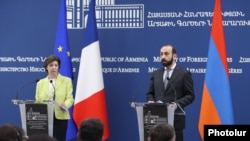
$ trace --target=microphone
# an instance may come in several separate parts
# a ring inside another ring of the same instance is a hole
[[[62,110],[66,111],[67,109],[65,106],[60,104],[55,101],[55,93],[56,95],[55,87],[53,81],[54,80],[50,80],[50,82],[54,90],[53,97],[53,103],[54,101],[57,105],[58,103],[58,105]]]
[[[31,85],[31,84],[39,82],[40,79],[37,79],[37,80],[30,82],[24,85],[18,89],[15,97],[15,101],[17,101],[19,97],[20,92],[25,88]]]
[[[53,102],[55,99],[55,87],[53,83],[53,80],[50,80],[50,82],[54,90],[53,97]]]
[[[171,82],[169,77],[167,77],[168,83],[174,91],[174,95],[175,97],[174,101],[179,109],[183,112],[181,113],[177,113],[175,114],[181,115],[185,115],[185,111],[183,109],[177,102],[177,93],[175,88]]]
[[[136,96],[138,91],[142,89],[148,82],[146,80],[145,83],[141,83],[144,85],[141,85],[134,91],[132,96],[132,100],[130,104],[131,107],[135,108],[136,106],[136,104],[140,104],[138,103],[136,103],[135,100]],[[143,104],[144,106],[144,103],[140,103],[142,106]]]

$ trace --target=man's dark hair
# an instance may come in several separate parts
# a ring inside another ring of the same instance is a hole
[[[175,47],[172,46],[172,54],[177,54],[177,51],[176,51]]]
[[[102,141],[103,134],[104,128],[102,121],[96,118],[90,118],[88,119],[87,119],[81,122],[79,130],[78,137],[81,141]]]
[[[162,46],[165,47],[163,46],[168,46],[172,47],[172,54],[177,54],[177,52],[174,46],[170,44],[166,44]]]
[[[175,132],[174,127],[169,124],[158,124],[153,127],[152,128],[150,131],[149,135],[150,141],[172,141],[175,137]]]
[[[24,134],[24,130],[20,127],[14,124],[6,124],[1,126],[0,127],[0,141],[22,141],[25,136]]]

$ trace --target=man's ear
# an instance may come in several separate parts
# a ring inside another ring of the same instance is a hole
[[[177,54],[173,54],[173,58],[176,59],[177,59]]]

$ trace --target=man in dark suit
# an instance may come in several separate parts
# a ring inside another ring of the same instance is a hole
[[[146,96],[147,98],[148,103],[155,103],[155,102],[168,104],[171,107],[175,109],[174,122],[174,126],[176,134],[176,141],[183,141],[183,130],[185,127],[185,116],[184,107],[190,104],[194,101],[195,97],[194,92],[192,75],[191,75],[190,71],[186,70],[187,69],[182,68],[176,64],[177,55],[176,50],[172,45],[164,45],[160,50],[160,56],[163,67],[158,69],[154,71],[150,80],[149,90],[148,91]]]

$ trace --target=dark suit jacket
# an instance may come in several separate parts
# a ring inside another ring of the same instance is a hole
[[[174,69],[170,79],[167,86],[166,90],[164,90],[164,86],[163,79],[164,68],[161,68],[153,72],[152,76],[150,80],[150,84],[149,89],[147,93],[147,101],[156,101],[160,100],[165,103],[169,103],[174,102],[176,97],[176,103],[178,103],[184,110],[184,107],[190,104],[194,101],[195,98],[193,86],[193,81],[191,73],[187,70],[176,65],[175,69]],[[176,113],[181,113],[181,111],[179,107],[175,112],[175,118],[174,125],[175,129],[181,129],[185,128],[185,115],[179,115]]]

